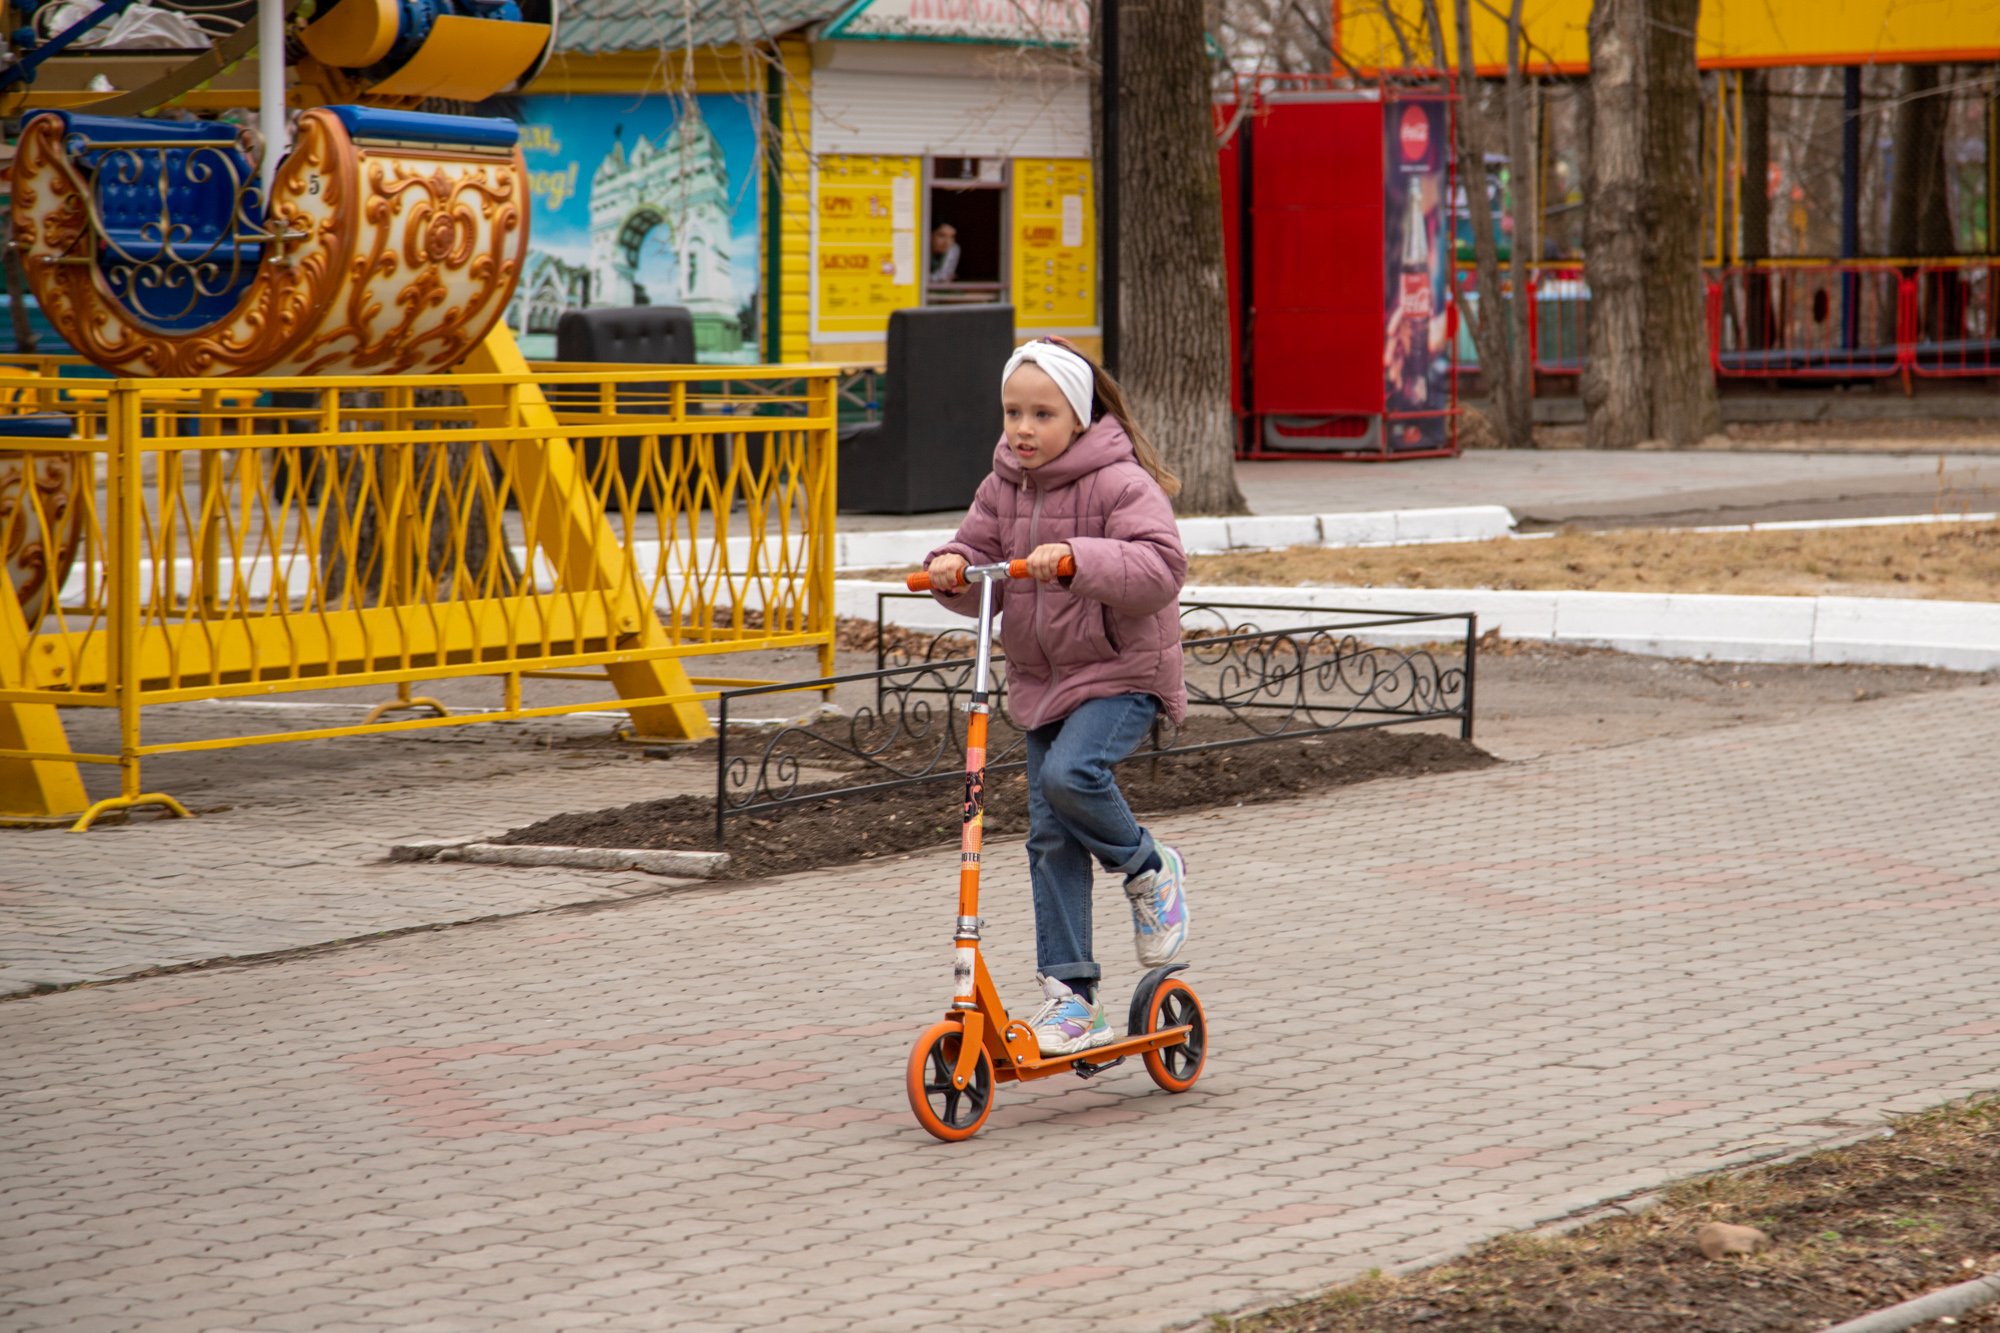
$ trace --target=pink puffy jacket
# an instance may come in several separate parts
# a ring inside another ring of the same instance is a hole
[[[1005,612],[999,634],[1007,662],[1008,710],[1017,724],[1029,730],[1060,720],[1085,701],[1129,693],[1153,694],[1176,724],[1186,712],[1178,597],[1187,567],[1169,499],[1136,459],[1132,443],[1116,419],[1107,414],[1054,459],[1033,470],[1023,468],[1003,437],[995,451],[993,473],[982,482],[955,538],[924,558],[955,552],[976,565],[1023,558],[1042,543],[1067,542],[1073,549],[1077,572],[1066,581],[997,583],[996,606]],[[974,588],[936,598],[962,615],[978,615],[978,591]]]

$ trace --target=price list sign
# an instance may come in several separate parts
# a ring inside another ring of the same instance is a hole
[[[921,272],[917,228],[921,159],[855,155],[831,155],[821,159],[818,178],[815,262],[816,330],[824,335],[857,334],[881,337],[892,310],[918,305]]]
[[[1093,330],[1097,319],[1097,275],[1095,223],[1090,162],[1078,159],[1017,159],[1014,164],[1013,297],[1021,330]]]

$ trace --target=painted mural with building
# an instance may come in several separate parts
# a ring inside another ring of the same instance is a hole
[[[751,100],[733,94],[669,95],[575,94],[512,98],[505,111],[520,121],[532,199],[532,238],[527,268],[506,317],[529,357],[553,356],[556,321],[565,309],[651,305],[686,307],[693,314],[698,356],[703,362],[744,363],[758,361],[760,212],[757,173],[757,109]]]

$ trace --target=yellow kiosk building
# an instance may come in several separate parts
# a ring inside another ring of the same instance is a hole
[[[992,0],[797,0],[762,7],[760,33],[737,7],[707,6],[688,24],[673,14],[646,16],[629,0],[566,7],[554,56],[535,83],[492,108],[521,122],[533,196],[532,253],[507,318],[531,356],[552,351],[555,320],[564,309],[641,304],[680,305],[692,312],[702,361],[878,363],[891,310],[929,304],[1010,303],[1021,335],[1061,333],[1089,344],[1099,333],[1087,83],[1074,55],[1087,33],[1087,7],[1078,0],[1024,6]]]

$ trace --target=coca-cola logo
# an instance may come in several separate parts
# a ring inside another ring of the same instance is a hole
[[[1407,106],[1401,117],[1398,131],[1400,148],[1405,161],[1420,161],[1428,155],[1430,144],[1430,119],[1421,107]]]

